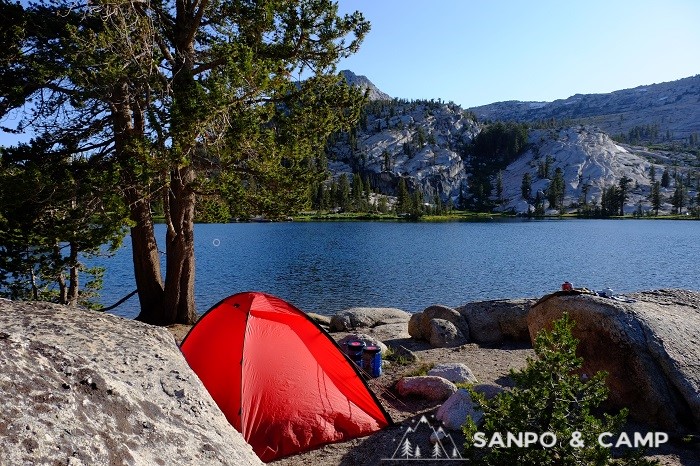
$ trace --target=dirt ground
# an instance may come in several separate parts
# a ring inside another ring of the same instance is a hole
[[[383,464],[400,466],[402,460],[391,460],[408,426],[414,426],[424,415],[436,428],[439,423],[435,421],[434,414],[441,403],[417,398],[400,398],[393,388],[395,384],[402,376],[411,375],[435,364],[446,362],[461,362],[467,364],[480,383],[494,384],[507,387],[513,384],[509,376],[510,370],[525,368],[528,358],[535,354],[529,345],[512,343],[491,347],[469,344],[454,348],[431,348],[429,344],[410,338],[383,339],[391,348],[401,345],[414,352],[419,358],[419,362],[403,365],[388,363],[381,377],[368,380],[368,384],[392,418],[395,424],[368,437],[327,445],[315,450],[272,462],[276,466],[302,466],[314,464],[325,465],[359,466]],[[675,441],[658,450],[650,452],[650,456],[658,460],[665,466],[700,466],[700,445],[696,442],[690,445]],[[466,460],[456,461],[427,461],[410,460],[411,466],[437,464],[444,466],[466,464]],[[178,342],[185,336],[190,327],[175,326],[170,328]],[[457,448],[461,450],[464,440],[461,432],[450,431],[451,436]],[[630,422],[626,428],[627,432],[644,431],[645,426]],[[337,339],[342,338],[345,334],[337,333],[331,335]]]

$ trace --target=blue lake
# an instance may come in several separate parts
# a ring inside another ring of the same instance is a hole
[[[611,288],[617,293],[673,287],[700,290],[700,222],[652,220],[579,220],[507,221],[494,220],[481,222],[423,223],[375,222],[349,222],[202,224],[195,227],[196,273],[196,300],[199,313],[203,312],[226,296],[243,291],[264,291],[278,296],[309,312],[328,314],[353,306],[397,307],[413,312],[438,303],[457,306],[469,301],[540,296],[558,289],[564,280],[593,289]],[[113,256],[92,261],[107,267],[101,303],[109,305],[134,289],[130,244],[127,236],[124,247]],[[138,313],[138,298],[134,297],[112,312],[132,318]],[[164,225],[157,225],[160,242],[165,236]]]

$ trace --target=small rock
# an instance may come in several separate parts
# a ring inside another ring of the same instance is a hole
[[[442,363],[435,366],[430,370],[429,370],[427,375],[438,376],[442,377],[454,383],[458,383],[465,382],[473,384],[479,383],[478,381],[468,366],[462,363]]]
[[[485,398],[490,400],[500,393],[504,391],[503,387],[499,385],[486,383],[482,384],[473,385],[472,389],[476,392],[482,394]]]
[[[481,411],[476,410],[468,391],[464,389],[459,389],[447,399],[443,405],[436,411],[436,419],[440,420],[447,429],[454,430],[459,430],[466,421],[469,416],[477,423],[481,421],[483,414]]]
[[[433,376],[419,376],[415,377],[404,377],[398,381],[396,388],[399,394],[404,397],[413,395],[418,396],[432,400],[445,400],[452,394],[457,391],[457,387],[451,382],[441,377]]]

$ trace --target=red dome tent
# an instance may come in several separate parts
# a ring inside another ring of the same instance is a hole
[[[229,421],[244,437],[261,459],[266,462],[285,456],[301,452],[329,443],[342,441],[370,434],[390,424],[391,419],[363,380],[354,364],[347,358],[332,338],[301,311],[281,299],[261,293],[249,292],[234,295],[223,300],[208,311],[190,331],[182,343],[181,349],[190,366],[199,377]]]

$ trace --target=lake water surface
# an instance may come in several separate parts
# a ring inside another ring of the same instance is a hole
[[[328,314],[353,306],[397,307],[414,312],[436,303],[457,306],[469,301],[540,296],[558,289],[564,280],[593,289],[612,288],[617,293],[673,287],[700,290],[700,222],[652,220],[591,220],[495,221],[479,222],[423,223],[381,222],[315,222],[216,224],[199,224],[195,229],[196,271],[196,303],[201,313],[226,296],[243,291],[263,291],[281,297],[305,311]],[[107,306],[135,289],[128,236],[123,247],[112,257],[97,260],[106,269],[102,301]],[[134,297],[112,312],[133,318],[138,312],[138,298]],[[165,236],[165,225],[157,225],[160,242]]]

